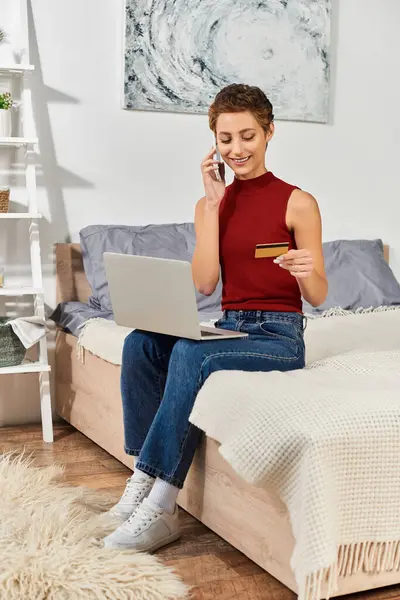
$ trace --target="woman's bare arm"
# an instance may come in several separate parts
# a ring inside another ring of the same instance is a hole
[[[205,295],[211,295],[214,291],[218,283],[219,277],[219,213],[218,208],[214,209],[210,209],[207,205],[205,197],[202,197],[196,205],[195,217],[196,245],[192,262],[192,272],[195,285],[199,292]]]

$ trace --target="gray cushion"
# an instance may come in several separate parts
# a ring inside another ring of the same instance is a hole
[[[89,301],[92,306],[96,305],[107,311],[112,310],[107,281],[103,263],[103,252],[115,252],[127,254],[176,259],[191,261],[195,244],[194,223],[184,223],[182,224],[169,224],[140,226],[96,225],[89,226],[80,231],[80,236],[85,272],[92,290],[93,295]],[[197,305],[200,312],[211,312],[219,310],[221,299],[221,282],[212,296],[206,297],[196,292]]]
[[[318,314],[330,308],[339,307],[349,310],[354,310],[358,308],[375,308],[382,305],[400,305],[400,286],[384,257],[382,240],[340,240],[323,243],[326,273],[329,285],[328,297],[322,305],[316,308],[304,301],[303,306],[304,312]]]

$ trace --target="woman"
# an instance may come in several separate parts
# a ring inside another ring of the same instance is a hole
[[[205,195],[197,204],[195,214],[196,244],[192,265],[194,283],[201,293],[209,295],[216,289],[221,266],[223,285],[222,306],[224,314],[217,326],[247,332],[249,337],[199,342],[135,330],[126,338],[123,351],[121,384],[125,435],[125,451],[136,458],[134,474],[128,481],[122,499],[110,512],[125,522],[104,540],[107,547],[132,548],[143,551],[153,551],[179,538],[176,498],[183,484],[202,433],[188,421],[198,390],[210,374],[219,370],[269,371],[301,369],[304,365],[303,319],[301,296],[314,306],[321,304],[328,293],[322,251],[320,214],[316,200],[309,194],[276,178],[265,166],[265,151],[274,133],[272,105],[260,88],[234,84],[220,91],[209,111],[209,121],[223,160],[235,173],[234,182],[228,188],[218,175],[219,165],[213,158],[216,148],[212,148],[201,164]],[[280,258],[255,257],[256,244],[286,243],[289,250]]]

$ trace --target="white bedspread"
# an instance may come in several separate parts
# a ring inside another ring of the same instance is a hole
[[[325,318],[310,318],[305,332],[306,354],[306,360],[307,364],[311,363],[326,357],[361,348],[365,350],[372,350],[376,348],[376,339],[379,338],[381,350],[390,350],[398,348],[399,336],[399,319],[400,309],[388,310],[378,309],[374,311],[366,310],[360,311],[356,314],[336,309],[325,313]],[[122,350],[125,337],[130,333],[132,329],[116,325],[114,321],[99,318],[88,320],[82,328],[79,336],[78,347],[82,359],[86,350],[113,364],[121,365],[122,359]],[[212,325],[211,321],[204,321],[204,325]],[[340,318],[346,315],[346,319]]]
[[[122,351],[125,338],[132,330],[130,328],[119,326],[113,321],[102,318],[89,319],[82,327],[78,340],[77,348],[80,359],[84,362],[85,358],[85,352],[88,351],[106,361],[116,365],[122,365]]]

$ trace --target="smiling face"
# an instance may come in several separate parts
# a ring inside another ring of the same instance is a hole
[[[216,122],[216,138],[219,152],[226,163],[234,172],[237,179],[248,179],[260,176],[266,172],[265,163],[265,159],[266,145],[272,137],[274,130],[273,123],[270,123],[268,133],[263,129],[253,114],[249,111],[243,111],[241,112],[227,112],[219,115]]]

